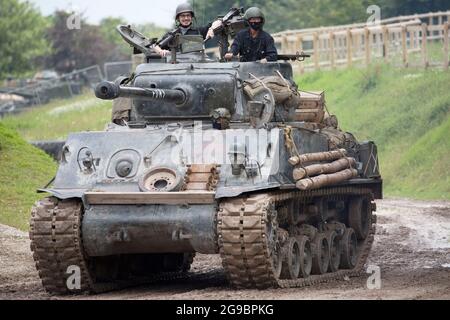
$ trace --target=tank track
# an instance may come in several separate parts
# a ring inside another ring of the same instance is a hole
[[[218,213],[218,229],[220,253],[226,275],[233,286],[240,288],[260,288],[275,287],[286,288],[310,286],[315,284],[340,280],[346,277],[356,277],[364,274],[364,266],[374,240],[375,224],[372,223],[369,236],[359,247],[358,263],[353,270],[344,270],[319,276],[315,275],[305,279],[289,280],[281,280],[274,277],[265,237],[265,221],[267,212],[271,204],[297,198],[308,198],[322,196],[335,197],[353,195],[371,195],[371,190],[343,187],[307,192],[277,192],[233,199],[222,202]],[[84,254],[81,235],[82,205],[79,200],[68,200],[60,201],[55,198],[46,198],[35,205],[32,210],[30,225],[31,250],[43,285],[47,292],[58,295],[88,293],[101,293],[139,285],[170,281],[201,280],[215,278],[217,272],[191,276],[185,272],[164,272],[143,278],[115,281],[111,283],[97,283],[89,267],[89,260]],[[69,266],[79,266],[81,273],[81,288],[77,290],[68,290],[66,283],[68,277],[67,270]],[[241,227],[237,230],[224,228],[224,219],[228,218],[236,220]],[[187,271],[195,255],[189,255],[185,260],[182,269]]]
[[[358,277],[364,274],[364,266],[368,257],[374,240],[376,216],[373,216],[368,237],[362,243],[358,243],[358,260],[355,268],[351,270],[338,270],[337,272],[320,275],[312,275],[307,278],[300,278],[293,280],[287,280],[279,279],[275,274],[271,257],[269,257],[268,242],[265,230],[268,219],[267,215],[271,205],[293,199],[307,199],[313,197],[361,196],[366,195],[373,199],[371,189],[364,189],[347,187],[332,188],[312,191],[276,192],[226,200],[221,203],[218,215],[218,229],[220,253],[225,271],[232,286],[238,288],[254,288],[263,289],[271,287],[286,288],[295,288],[309,286],[317,284],[342,280],[346,277]]]
[[[171,280],[183,280],[188,278],[187,272],[194,258],[194,253],[186,256],[181,267],[184,272],[164,272],[149,276],[119,281],[97,283],[89,267],[89,261],[85,255],[83,250],[81,230],[82,211],[82,203],[78,200],[68,200],[60,201],[55,198],[46,198],[36,203],[32,210],[29,235],[31,240],[31,248],[38,272],[44,288],[48,293],[59,295],[89,293],[101,293],[139,285]],[[68,290],[67,281],[70,276],[67,271],[70,266],[76,266],[80,268],[81,286],[80,290]]]

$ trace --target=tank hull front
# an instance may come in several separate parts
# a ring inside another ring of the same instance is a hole
[[[214,254],[218,253],[216,226],[217,209],[215,203],[205,205],[94,205],[86,208],[82,223],[82,238],[85,250],[88,256],[93,257],[127,254],[168,253],[176,253],[197,252],[205,254]]]

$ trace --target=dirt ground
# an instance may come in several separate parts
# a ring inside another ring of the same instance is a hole
[[[281,299],[286,300],[309,299],[450,299],[450,202],[429,202],[394,199],[378,201],[378,223],[376,240],[369,261],[369,265],[381,267],[381,290],[368,290],[367,285],[368,277],[353,278],[303,289],[274,289],[262,291],[252,290],[233,290],[228,287],[218,256],[198,255],[194,263],[192,272],[187,279],[167,281],[125,290],[93,296],[64,297],[68,299],[108,300],[114,299],[153,300],[194,300],[201,299],[224,300],[254,299],[263,300]],[[59,297],[50,297],[42,288],[34,264],[29,247],[28,235],[12,228],[0,225],[0,299],[63,299]]]

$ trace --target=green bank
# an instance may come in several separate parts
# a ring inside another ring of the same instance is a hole
[[[356,134],[358,140],[374,140],[379,148],[382,174],[385,180],[385,192],[387,196],[409,197],[419,199],[450,199],[450,73],[439,70],[419,70],[397,69],[384,65],[372,67],[370,70],[352,69],[330,72],[316,72],[295,78],[300,88],[306,90],[325,90],[328,109],[338,116],[342,129]]]
[[[57,165],[50,157],[40,150],[35,148],[22,139],[16,132],[6,127],[0,121],[0,219],[0,223],[12,226],[23,230],[27,230],[31,207],[42,195],[37,194],[36,190],[47,184],[56,173]]]

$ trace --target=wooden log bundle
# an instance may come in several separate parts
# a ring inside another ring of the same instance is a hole
[[[346,157],[348,158],[343,158],[335,161],[331,163],[311,165],[306,167],[296,168],[293,174],[295,182],[296,181],[300,180],[306,177],[310,177],[325,174],[330,174],[338,172],[346,169],[350,169],[356,167],[356,160],[353,158]]]
[[[294,166],[301,165],[311,162],[332,161],[340,159],[346,156],[347,152],[345,149],[341,149],[332,151],[325,152],[305,154],[297,156],[292,157],[289,159],[289,163]]]
[[[297,188],[301,190],[310,190],[317,189],[340,183],[349,180],[358,176],[358,171],[355,169],[356,165],[356,160],[350,157],[346,157],[347,153],[346,149],[341,149],[332,151],[306,154],[295,156],[289,159],[289,163],[296,167],[293,172],[293,177],[296,182]],[[311,162],[313,164],[306,165]]]
[[[296,185],[298,189],[303,190],[309,190],[316,189],[339,183],[345,181],[349,180],[358,176],[358,171],[355,169],[347,169],[337,173],[331,174],[326,175],[326,174],[311,178],[303,179],[298,181]]]

